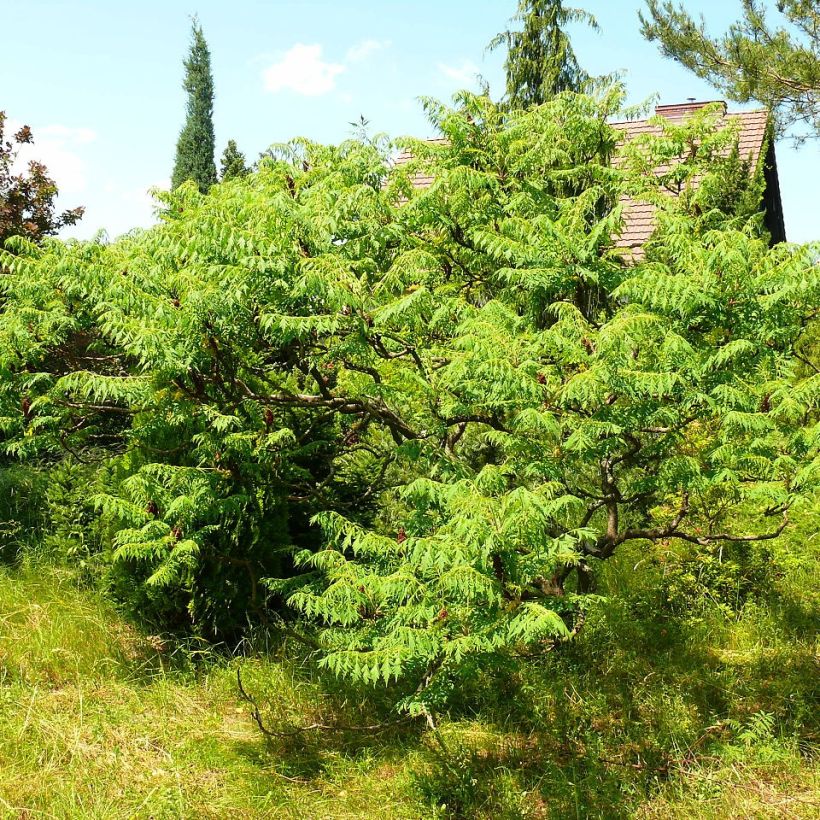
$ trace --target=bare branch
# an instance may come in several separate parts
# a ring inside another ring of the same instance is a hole
[[[254,697],[250,695],[244,687],[241,677],[241,669],[237,666],[237,685],[241,698],[250,705],[252,718],[262,733],[267,737],[279,739],[294,737],[306,732],[317,731],[346,732],[350,731],[376,732],[399,726],[414,719],[409,715],[394,720],[373,724],[355,726],[351,725],[314,723],[284,731],[273,730],[265,725],[258,703]]]
[[[688,495],[684,507],[672,522],[664,528],[627,530],[619,536],[617,543],[622,543],[628,540],[645,539],[654,541],[664,539],[674,538],[704,546],[721,541],[745,543],[772,540],[780,536],[788,525],[788,511],[784,511],[781,523],[775,530],[760,534],[738,535],[724,532],[720,533],[698,534],[687,533],[678,529],[688,511]]]

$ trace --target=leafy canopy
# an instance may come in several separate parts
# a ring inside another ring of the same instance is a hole
[[[565,92],[526,112],[500,108],[484,96],[461,94],[453,107],[425,102],[441,142],[402,141],[414,159],[391,165],[392,145],[382,138],[353,139],[334,147],[298,140],[275,148],[254,173],[202,195],[190,185],[168,194],[163,225],[112,245],[47,243],[12,260],[1,291],[12,308],[0,315],[0,367],[4,368],[0,429],[6,451],[43,458],[65,446],[87,456],[105,434],[122,449],[96,502],[113,532],[113,559],[198,618],[211,618],[226,601],[261,607],[286,601],[322,650],[322,662],[341,675],[370,682],[399,680],[406,709],[433,712],[472,669],[548,651],[580,630],[601,564],[628,541],[681,539],[697,544],[774,539],[818,478],[820,376],[806,365],[806,333],[820,305],[820,273],[809,248],[768,244],[759,216],[760,168],[739,184],[737,136],[711,109],[624,146],[608,119],[622,107],[617,87],[596,98]],[[658,227],[642,258],[626,262],[616,243],[626,196],[655,204]],[[52,352],[87,325],[86,358],[55,366]],[[658,175],[646,172],[672,157],[678,161]],[[413,187],[416,173],[433,178],[428,188]],[[732,526],[737,508],[744,510],[745,529]],[[727,179],[740,194],[726,202]]]

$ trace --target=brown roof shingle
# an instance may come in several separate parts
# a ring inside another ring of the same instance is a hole
[[[641,258],[643,245],[650,237],[655,226],[655,207],[650,203],[632,200],[626,197],[622,201],[624,208],[624,227],[620,235],[615,238],[615,246],[624,250],[634,258]],[[724,113],[721,125],[739,121],[738,148],[741,159],[748,160],[752,168],[757,168],[765,142],[769,116],[765,109],[746,112]],[[643,134],[661,134],[661,128],[647,120],[612,122],[612,126],[624,132],[626,141]],[[675,122],[680,122],[695,110],[703,107],[709,103],[689,103],[673,105],[656,106],[656,114]]]
[[[625,198],[621,201],[624,207],[624,226],[619,236],[615,238],[615,246],[625,251],[628,256],[639,258],[642,254],[642,248],[654,229],[655,207],[649,203]],[[739,152],[742,160],[748,160],[753,168],[757,168],[765,142],[769,119],[768,113],[764,110],[723,114],[723,122],[739,121]],[[661,134],[661,127],[647,120],[635,120],[610,123],[614,128],[623,131],[625,141],[643,134]],[[701,102],[656,106],[656,114],[666,118],[673,122],[682,120],[694,111],[710,103]],[[427,188],[433,183],[433,176],[419,173],[413,176],[412,183],[414,188]],[[404,151],[395,160],[396,165],[404,164],[412,159],[412,152]],[[443,138],[435,138],[427,141],[432,144],[444,144],[448,141]]]

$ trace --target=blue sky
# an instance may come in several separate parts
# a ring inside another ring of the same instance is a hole
[[[270,144],[299,135],[322,141],[337,141],[351,134],[350,122],[363,114],[375,130],[394,134],[431,135],[417,97],[427,95],[448,99],[457,88],[474,86],[479,71],[497,96],[503,91],[502,54],[485,54],[485,45],[513,14],[516,0],[418,0],[411,2],[364,0],[298,2],[294,0],[143,0],[136,2],[101,0],[0,0],[0,104],[12,121],[32,125],[36,141],[35,155],[45,161],[61,188],[61,206],[86,205],[86,218],[68,234],[87,238],[103,227],[112,236],[153,221],[149,187],[168,185],[177,135],[183,121],[182,61],[189,45],[190,15],[197,12],[210,45],[216,87],[215,122],[219,155],[230,137],[252,160]],[[658,93],[662,102],[715,98],[716,92],[671,61],[662,58],[654,45],[643,41],[638,30],[638,0],[576,0],[599,19],[601,33],[573,28],[573,39],[581,64],[593,74],[624,70],[631,103]],[[816,208],[820,183],[819,146],[810,143],[798,151],[785,141],[776,146],[788,237],[796,241],[820,239]],[[740,0],[688,0],[689,10],[704,14],[713,31],[722,31],[740,12]]]

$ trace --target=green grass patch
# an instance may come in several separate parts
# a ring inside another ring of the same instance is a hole
[[[484,668],[451,714],[442,719],[438,736],[415,724],[376,733],[310,732],[272,740],[261,735],[236,687],[236,668],[240,665],[244,684],[258,701],[266,725],[281,731],[312,723],[359,724],[385,719],[388,698],[339,686],[289,646],[260,640],[233,658],[189,641],[182,644],[140,632],[94,591],[79,586],[74,575],[57,567],[0,570],[0,818],[119,818],[303,818],[628,818],[816,817],[818,813],[816,749],[816,659],[811,606],[776,607],[752,602],[731,619],[721,612],[697,618],[683,630],[675,619],[646,617],[656,579],[648,578],[592,616],[578,643],[516,670]],[[609,582],[616,589],[618,575],[635,556],[624,555]]]

